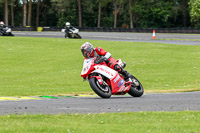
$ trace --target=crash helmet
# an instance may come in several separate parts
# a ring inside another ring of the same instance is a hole
[[[4,22],[2,20],[0,23],[0,26],[3,26],[4,24]]]
[[[70,27],[70,23],[68,22],[66,22],[66,26],[69,27]]]
[[[90,58],[90,57],[93,53],[94,49],[92,44],[88,42],[85,42],[81,47],[81,51],[84,57],[86,58]]]

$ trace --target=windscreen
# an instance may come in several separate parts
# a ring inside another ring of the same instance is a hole
[[[88,70],[89,72],[90,66],[91,68],[92,60],[95,58],[88,58],[90,59],[85,59],[83,64],[83,68],[81,74],[82,75],[87,74]]]

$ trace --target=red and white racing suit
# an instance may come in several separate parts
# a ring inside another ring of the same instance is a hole
[[[96,47],[93,52],[90,56],[92,59],[92,57],[103,56],[107,58],[106,64],[107,63],[109,67],[117,71],[122,74],[125,74],[123,69],[117,64],[116,60],[112,57],[111,58],[111,54],[110,53],[105,51],[103,48],[97,47]]]

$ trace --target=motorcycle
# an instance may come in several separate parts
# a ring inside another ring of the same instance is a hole
[[[81,39],[81,36],[77,33],[79,33],[79,29],[73,27],[72,29],[69,29],[68,34],[65,32],[67,32],[64,28],[63,30],[65,33],[65,38],[69,37],[70,38],[74,38]],[[69,36],[66,35],[68,35],[69,33]]]
[[[5,27],[1,29],[0,32],[0,36],[14,36],[12,33],[12,32],[11,28],[7,27]]]
[[[113,95],[124,95],[127,93],[134,97],[138,97],[142,96],[144,91],[142,85],[138,79],[132,75],[129,77],[128,81],[125,80],[123,75],[121,75],[116,71],[110,68],[106,63],[107,62],[102,62],[98,64],[95,64],[96,60],[100,60],[96,57],[92,58],[89,58],[84,60],[83,67],[81,74],[81,78],[82,77],[89,82],[90,86],[95,93],[102,98],[110,98],[112,94]],[[125,66],[121,59],[118,59],[117,62],[123,69]]]

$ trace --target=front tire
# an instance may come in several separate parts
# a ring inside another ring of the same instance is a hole
[[[131,83],[131,87],[128,93],[132,96],[135,97],[141,97],[143,95],[144,91],[143,87],[139,80],[133,76],[131,74],[131,77],[130,77],[132,81],[135,80],[135,81]]]
[[[94,77],[90,79],[89,78],[89,83],[94,92],[99,96],[103,98],[110,98],[112,93],[111,89],[110,88],[104,80],[103,83],[104,81],[104,86],[106,87],[102,87],[99,83],[98,80]]]
[[[10,33],[9,32],[9,36],[14,36],[14,34]]]
[[[81,39],[81,36],[77,33],[76,32],[76,37],[77,39]]]

